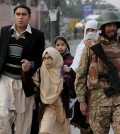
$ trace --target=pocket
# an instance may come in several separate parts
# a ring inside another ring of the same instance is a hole
[[[97,72],[96,71],[96,75],[97,76],[93,77],[89,75],[87,77],[87,86],[90,88],[88,89],[95,88],[96,88],[100,86],[100,82],[97,75],[99,73]]]
[[[95,122],[96,118],[96,109],[94,107],[90,107],[90,111],[88,116],[89,118],[89,123],[92,124],[90,123]]]

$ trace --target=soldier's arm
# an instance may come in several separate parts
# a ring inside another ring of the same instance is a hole
[[[85,97],[87,90],[87,82],[86,84],[87,80],[87,74],[88,76],[87,72],[88,74],[89,61],[90,57],[89,59],[89,53],[88,55],[89,51],[89,47],[87,46],[86,46],[83,51],[81,57],[80,62],[77,73],[76,74],[75,85],[75,89],[77,97],[79,102],[85,102]]]

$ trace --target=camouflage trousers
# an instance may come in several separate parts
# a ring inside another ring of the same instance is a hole
[[[80,130],[80,134],[93,134],[92,130],[90,128],[86,129],[81,128]]]
[[[120,134],[120,104],[116,106],[101,106],[97,108],[95,107],[90,107],[89,120],[90,126],[94,134],[108,134],[110,129],[110,122],[112,125],[112,129],[113,127],[114,134]]]

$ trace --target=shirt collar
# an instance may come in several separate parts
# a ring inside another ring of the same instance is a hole
[[[20,34],[22,34],[26,32],[30,33],[31,35],[32,33],[31,28],[29,24],[28,24],[26,29],[24,29],[26,30],[21,33]],[[12,29],[17,33],[19,34],[17,31],[15,25],[15,24],[9,29]]]

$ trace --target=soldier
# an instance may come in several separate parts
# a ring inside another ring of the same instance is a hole
[[[80,103],[80,109],[83,115],[87,115],[89,117],[88,121],[92,130],[94,134],[109,134],[110,124],[111,123],[115,134],[119,134],[120,132],[120,102],[120,93],[115,94],[108,97],[105,95],[104,90],[109,87],[111,87],[111,84],[108,78],[99,78],[98,75],[99,72],[106,73],[108,73],[108,69],[104,62],[90,49],[91,46],[95,44],[95,42],[91,41],[90,43],[86,45],[84,49],[82,54],[80,63],[79,68],[76,75],[75,86],[76,93],[78,98],[78,100]],[[120,42],[118,36],[117,31],[120,26],[120,21],[118,17],[115,13],[111,12],[108,12],[101,14],[98,21],[98,28],[101,32],[97,40],[98,43],[99,41],[104,50],[108,58],[117,69],[117,72],[119,76],[120,74]],[[86,102],[86,94],[88,99],[88,105]]]

